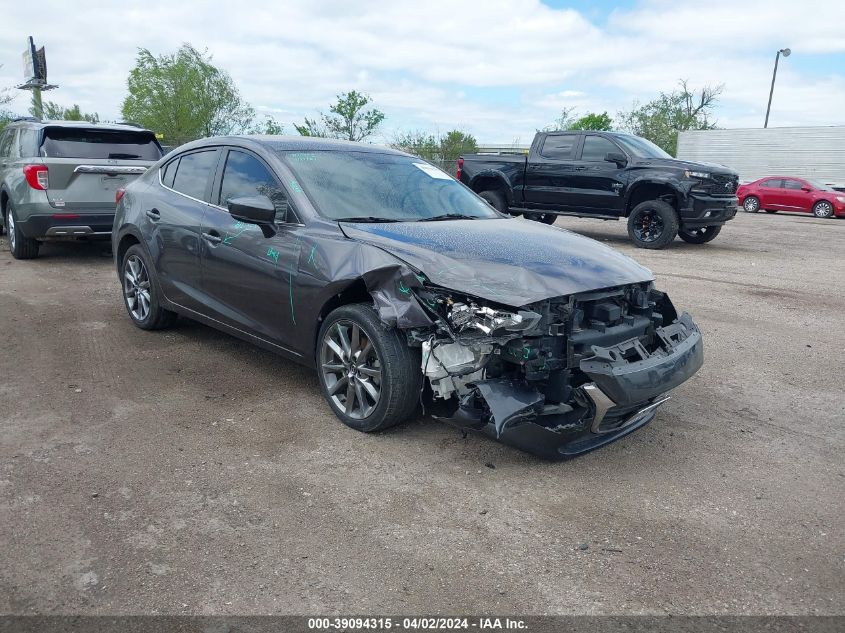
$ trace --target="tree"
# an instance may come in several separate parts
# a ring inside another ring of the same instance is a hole
[[[612,130],[613,121],[606,111],[600,114],[594,113],[588,113],[572,122],[572,124],[566,129],[575,130],[582,130],[605,131]]]
[[[14,99],[16,95],[12,92],[10,88],[0,88],[0,132],[10,122],[16,117],[7,107]],[[0,63],[0,69],[4,66]]]
[[[646,138],[659,146],[673,156],[676,155],[678,131],[685,130],[703,130],[716,128],[716,122],[712,118],[712,113],[725,86],[705,86],[699,90],[690,90],[686,80],[680,80],[679,89],[669,93],[660,93],[659,97],[643,105],[635,102],[630,112],[619,112],[620,128]]]
[[[565,131],[571,129],[571,125],[575,122],[576,118],[574,114],[575,108],[569,108],[563,107],[560,117],[551,124],[545,127],[542,131],[546,132]]]
[[[438,160],[440,152],[440,141],[432,134],[420,131],[413,131],[396,133],[390,145],[394,148],[414,155],[431,162]]]
[[[176,53],[156,57],[148,49],[139,49],[135,67],[131,70],[127,81],[128,93],[122,104],[122,115],[125,120],[134,122],[164,135],[165,142],[172,143],[184,142],[202,137],[242,133],[251,129],[255,111],[243,99],[229,74],[213,65],[207,52],[200,52],[187,43],[181,46]]]
[[[280,123],[273,117],[269,115],[265,115],[265,119],[262,124],[257,124],[252,128],[251,133],[255,134],[274,135],[284,135],[284,125]]]
[[[85,121],[96,123],[100,120],[99,116],[96,112],[92,113],[86,113],[82,112],[80,107],[77,103],[67,109],[54,102],[48,101],[43,106],[43,118],[50,120]]]
[[[353,90],[352,91],[338,95],[336,103],[330,106],[331,115],[320,113],[320,122],[306,118],[302,125],[294,125],[298,132],[304,136],[325,136],[352,141],[360,141],[372,135],[383,121],[386,115],[376,108],[364,109],[372,101],[369,96]]]
[[[461,154],[474,153],[478,151],[478,147],[477,142],[474,136],[459,130],[452,130],[440,139],[440,152],[441,160],[448,162],[457,160]]]

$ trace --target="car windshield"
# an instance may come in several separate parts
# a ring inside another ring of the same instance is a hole
[[[815,189],[823,191],[836,191],[832,187],[828,185],[816,180],[812,180],[808,179],[806,182]]]
[[[672,156],[650,141],[643,138],[631,135],[618,135],[613,138],[635,156],[645,158],[672,158]]]
[[[502,217],[482,200],[443,171],[420,159],[401,155],[363,151],[318,150],[314,151],[278,151],[280,155],[296,176],[295,190],[300,185],[322,216],[333,220],[356,219],[362,221],[417,221],[459,218],[485,219]]]

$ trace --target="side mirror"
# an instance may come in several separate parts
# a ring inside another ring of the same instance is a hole
[[[805,192],[811,192],[812,190],[812,188],[806,186],[802,186],[804,187],[801,187],[801,190]]]
[[[227,201],[227,207],[230,214],[235,219],[254,224],[273,224],[276,211],[273,203],[267,196],[261,195],[255,196],[233,198]]]
[[[619,152],[608,152],[605,156],[604,160],[608,162],[612,162],[621,167],[627,164],[627,157],[623,153]]]

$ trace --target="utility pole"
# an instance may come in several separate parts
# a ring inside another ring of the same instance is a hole
[[[773,93],[776,77],[778,67],[778,63],[780,55],[783,54],[784,57],[788,57],[791,53],[791,49],[785,48],[777,51],[770,91],[770,92],[764,125],[764,128],[767,128],[769,117]]]

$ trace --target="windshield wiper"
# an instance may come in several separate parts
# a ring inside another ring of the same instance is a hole
[[[109,159],[136,159],[141,157],[137,154],[127,153],[109,153],[108,156]]]
[[[399,222],[403,220],[373,216],[357,216],[355,217],[334,218],[334,221],[341,222],[364,223],[388,223]]]
[[[463,219],[468,219],[470,220],[481,219],[477,216],[473,216],[461,214],[454,214],[450,213],[448,214],[443,214],[425,218],[418,220],[419,222],[438,221],[450,220]]]

